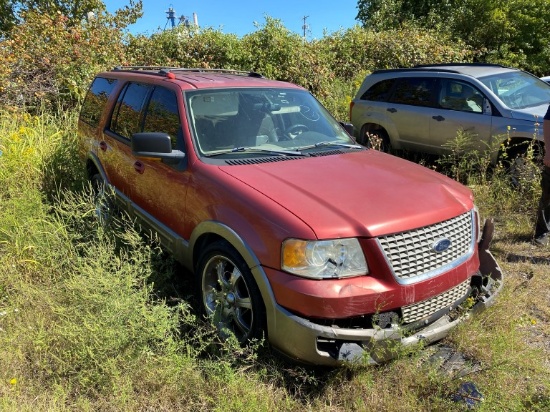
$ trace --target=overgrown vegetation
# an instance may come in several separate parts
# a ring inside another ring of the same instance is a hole
[[[130,36],[122,29],[139,14],[138,8],[127,8],[112,16],[99,9],[96,20],[82,19],[84,9],[74,15],[58,13],[21,14],[17,25],[10,25],[9,14],[0,14],[0,55],[4,63],[0,69],[0,411],[72,410],[198,410],[308,410],[331,411],[366,410],[402,411],[465,410],[465,402],[451,400],[465,381],[473,382],[484,397],[477,410],[550,410],[550,258],[548,249],[536,249],[531,243],[533,222],[540,189],[532,151],[513,181],[504,168],[490,166],[491,146],[486,153],[469,152],[470,136],[462,131],[450,144],[452,155],[438,159],[414,159],[472,187],[482,216],[496,219],[496,233],[492,249],[506,274],[505,290],[493,307],[463,325],[441,344],[464,359],[456,368],[440,362],[431,348],[401,354],[397,359],[379,367],[353,367],[330,370],[311,369],[284,362],[259,342],[254,350],[242,349],[232,342],[218,343],[212,330],[194,317],[192,288],[180,267],[161,251],[154,238],[138,233],[128,218],[121,216],[107,229],[97,223],[91,192],[78,158],[75,130],[78,105],[94,72],[120,64],[215,67],[260,71],[267,76],[299,83],[311,90],[340,120],[347,117],[348,103],[366,72],[376,69],[448,61],[471,61],[479,50],[448,35],[409,25],[378,31],[356,27],[307,42],[270,17],[254,32],[241,38],[209,29],[193,30],[181,29],[144,36]]]
[[[547,251],[535,249],[529,243],[538,190],[537,181],[517,191],[503,171],[486,176],[481,159],[467,163],[435,165],[442,170],[460,174],[474,189],[482,215],[497,218],[497,235],[493,248],[507,276],[505,291],[494,307],[460,327],[442,344],[463,355],[466,362],[458,369],[440,367],[430,348],[401,354],[396,360],[379,367],[355,367],[332,370],[309,369],[284,362],[261,345],[254,350],[242,349],[232,342],[218,343],[211,328],[195,319],[189,281],[174,262],[161,251],[154,239],[137,233],[131,222],[122,215],[109,229],[98,224],[89,185],[84,181],[76,153],[74,112],[67,116],[34,115],[2,112],[0,118],[0,359],[0,409],[5,410],[324,410],[463,410],[464,404],[450,399],[464,381],[473,381],[486,398],[479,410],[546,410],[550,405],[550,353],[547,342],[550,334],[549,281],[549,259]]]

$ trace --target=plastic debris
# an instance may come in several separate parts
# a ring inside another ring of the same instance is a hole
[[[479,403],[483,401],[483,395],[479,391],[473,382],[466,382],[461,385],[458,392],[452,395],[451,399],[456,402],[464,402],[467,406],[469,410],[477,406]]]

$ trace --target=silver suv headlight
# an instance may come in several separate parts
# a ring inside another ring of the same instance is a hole
[[[337,239],[331,240],[309,241],[297,239],[288,239],[283,242],[282,247],[282,269],[290,273],[301,276],[314,279],[340,278],[358,276],[364,275],[368,273],[368,268],[366,260],[358,240],[354,238],[349,239]]]

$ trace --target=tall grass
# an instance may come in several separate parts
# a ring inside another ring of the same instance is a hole
[[[90,188],[84,180],[76,148],[74,115],[32,116],[18,113],[0,114],[0,342],[0,411],[71,410],[133,411],[144,410],[292,411],[299,410],[339,411],[375,409],[389,411],[432,410],[464,410],[464,404],[449,399],[465,379],[475,381],[486,398],[479,410],[544,410],[550,406],[548,355],[536,345],[539,336],[548,336],[549,308],[539,290],[550,290],[550,280],[541,276],[549,270],[530,262],[506,263],[505,256],[510,247],[505,234],[497,234],[496,242],[507,277],[506,290],[497,305],[457,330],[444,343],[462,352],[471,364],[480,365],[479,371],[464,377],[446,372],[429,360],[429,349],[405,354],[388,364],[377,367],[353,367],[330,370],[313,369],[286,362],[262,346],[248,350],[231,342],[219,343],[214,337],[214,331],[194,316],[190,285],[180,280],[181,270],[158,246],[154,238],[137,232],[129,218],[121,216],[107,228],[97,222]],[[486,212],[513,211],[521,202],[532,203],[497,175],[474,185]]]

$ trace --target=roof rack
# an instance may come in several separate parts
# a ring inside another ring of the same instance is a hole
[[[509,67],[498,64],[486,63],[438,63],[436,64],[416,65],[412,67],[408,68],[382,69],[376,70],[372,73],[404,72],[410,71],[414,72],[419,70],[432,71],[452,73],[462,73],[458,70],[452,68],[459,66],[482,67],[492,67],[507,68]]]
[[[160,66],[117,66],[113,68],[113,71],[128,71],[132,72],[147,71],[157,72],[151,74],[155,74],[163,76],[167,76],[168,73],[181,72],[208,73],[221,73],[261,78],[264,76],[256,72],[250,71],[244,71],[225,69],[192,68],[184,68]]]
[[[468,62],[453,62],[451,63],[443,63],[429,64],[415,65],[414,68],[437,67],[445,67],[462,66],[485,67],[496,67],[505,68],[507,67],[499,64],[490,63]]]

